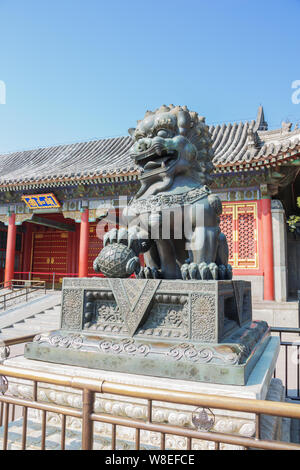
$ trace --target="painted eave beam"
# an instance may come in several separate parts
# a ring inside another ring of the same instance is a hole
[[[68,231],[73,232],[75,231],[75,227],[74,225],[70,225],[65,223],[56,221],[33,215],[32,219],[28,220],[29,223],[37,224],[38,225],[42,225],[51,228],[63,231]]]

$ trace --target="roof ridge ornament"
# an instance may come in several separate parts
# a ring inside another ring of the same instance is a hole
[[[263,107],[261,104],[258,109],[257,117],[256,120],[254,128],[254,131],[267,131],[268,129],[268,124],[265,120],[264,112]]]
[[[282,133],[287,133],[291,132],[292,124],[292,123],[288,121],[284,121],[283,120],[281,129]]]
[[[259,142],[258,135],[254,128],[250,126],[247,131],[247,138],[246,142],[247,148],[251,153],[251,155],[255,155],[256,151],[259,147]]]

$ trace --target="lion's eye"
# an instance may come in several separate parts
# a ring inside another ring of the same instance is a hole
[[[166,129],[160,129],[159,131],[158,129],[157,136],[164,138],[165,138],[169,137],[169,133],[170,134],[168,130]]]

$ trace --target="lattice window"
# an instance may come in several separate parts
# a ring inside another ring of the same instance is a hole
[[[238,214],[238,253],[240,259],[247,260],[255,258],[256,250],[256,245],[255,234],[256,224],[253,212],[246,214]]]
[[[229,249],[229,259],[233,261],[233,211],[230,212],[232,213],[225,213],[221,215],[220,220],[220,226],[221,230],[226,236],[227,241]]]
[[[220,218],[220,226],[222,231],[226,236],[229,249],[229,263],[236,269],[241,269],[258,268],[258,246],[257,235],[258,227],[257,206],[257,202],[243,203],[223,203],[223,212]]]

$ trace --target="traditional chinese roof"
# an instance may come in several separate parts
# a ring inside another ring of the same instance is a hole
[[[209,128],[212,135],[215,156],[213,160],[216,168],[216,172],[229,172],[233,170],[241,170],[258,168],[262,166],[267,167],[281,165],[282,161],[293,160],[300,151],[300,129],[296,126],[292,131],[292,124],[283,122],[281,128],[269,131],[264,116],[263,108],[260,106],[256,120],[237,123],[212,126]]]
[[[44,148],[28,151],[18,152],[0,156],[0,188],[7,188],[21,189],[34,187],[38,183],[40,187],[58,186],[82,182],[104,182],[126,177],[130,180],[132,175],[137,175],[137,168],[133,165],[128,152],[132,144],[131,136],[97,140],[88,142]]]
[[[80,183],[85,184],[132,180],[137,178],[138,170],[129,156],[129,150],[132,144],[131,137],[127,136],[93,141],[68,145],[64,145],[0,155],[0,191],[40,187],[63,186]],[[216,173],[250,170],[263,167],[279,166],[284,162],[293,162],[300,153],[300,130],[296,126],[293,130],[291,123],[283,123],[281,128],[269,131],[264,116],[263,108],[260,106],[256,120],[243,122],[218,125],[209,127],[212,137],[215,154],[213,161]]]

